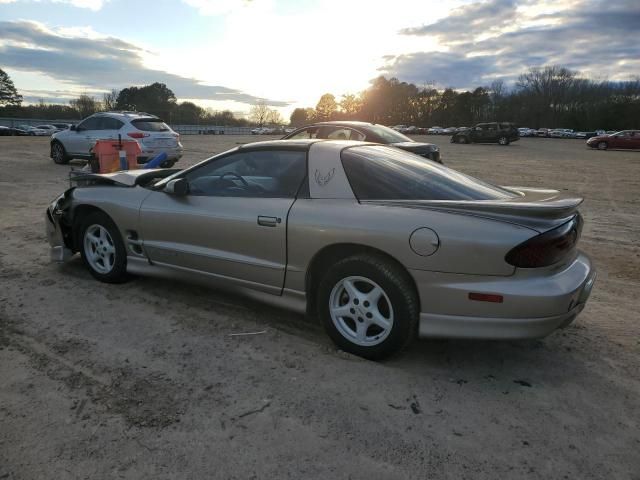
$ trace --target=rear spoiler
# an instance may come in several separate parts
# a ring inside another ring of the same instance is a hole
[[[540,231],[546,230],[567,220],[577,213],[579,205],[583,202],[583,198],[562,194],[556,190],[535,189],[520,187],[502,187],[517,194],[515,198],[504,200],[465,200],[461,201],[437,200],[373,200],[365,201],[361,203],[444,211],[485,217],[517,224]]]

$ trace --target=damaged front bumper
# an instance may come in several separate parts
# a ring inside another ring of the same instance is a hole
[[[60,202],[64,199],[64,194],[49,205],[45,213],[46,234],[50,247],[50,261],[58,263],[62,263],[73,257],[74,253],[65,243],[64,237],[60,221],[63,214],[59,207]]]

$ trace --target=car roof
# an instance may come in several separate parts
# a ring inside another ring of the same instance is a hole
[[[363,127],[376,125],[370,122],[354,121],[326,121],[324,122],[317,122],[298,128],[302,128],[312,126],[324,126],[322,125],[331,126],[344,126],[359,127],[357,126]]]
[[[238,151],[249,150],[259,150],[280,149],[303,150],[307,150],[314,144],[320,143],[325,144],[335,144],[347,147],[370,145],[380,145],[380,144],[373,142],[350,140],[324,139],[300,139],[290,140],[285,139],[281,140],[273,140],[254,142],[242,145],[238,147]]]
[[[127,111],[109,111],[105,112],[98,112],[93,115],[98,116],[107,116],[129,118],[129,119],[136,118],[159,118],[156,116],[145,112]]]
[[[238,147],[239,150],[248,150],[269,149],[280,148],[301,149],[299,150],[308,149],[314,143],[324,141],[323,139],[297,139],[293,140],[271,140],[248,143]]]

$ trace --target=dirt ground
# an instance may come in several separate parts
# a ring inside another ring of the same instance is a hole
[[[498,184],[566,189],[585,197],[582,248],[592,256],[600,274],[589,304],[575,323],[543,340],[521,342],[419,341],[400,357],[376,364],[337,351],[313,320],[225,294],[166,280],[139,278],[123,285],[102,285],[93,280],[77,258],[64,266],[49,263],[43,218],[46,205],[66,187],[69,167],[55,165],[48,157],[48,138],[0,137],[0,479],[155,479],[348,479],[493,479],[497,478],[584,479],[639,479],[640,467],[640,152],[591,151],[579,140],[524,139],[510,146],[449,144],[447,137],[426,137],[441,146],[445,164]],[[186,155],[178,165],[185,166],[256,137],[225,136],[183,137]],[[254,336],[234,336],[230,333],[265,331]]]

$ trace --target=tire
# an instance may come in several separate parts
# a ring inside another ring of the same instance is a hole
[[[608,149],[608,145],[607,142],[603,141],[602,141],[597,144],[597,148],[600,150],[606,150]]]
[[[317,312],[328,335],[339,348],[350,353],[372,360],[382,359],[400,351],[408,345],[416,336],[419,313],[418,299],[409,276],[402,268],[380,256],[368,254],[359,254],[339,261],[332,266],[321,279],[317,293]]]
[[[463,136],[458,138],[458,143],[463,144],[465,144],[470,143],[467,138]]]
[[[83,262],[93,277],[101,282],[110,283],[121,283],[127,280],[128,276],[126,269],[127,263],[126,250],[118,229],[109,216],[102,212],[92,212],[80,221],[80,228],[78,232],[77,243]]]
[[[450,143],[459,143],[457,138],[452,136],[450,140]]]
[[[498,138],[498,144],[504,146],[509,145],[509,140],[506,136],[502,136]]]
[[[67,155],[65,150],[63,146],[60,142],[56,141],[51,144],[51,157],[56,164],[68,164],[70,159]]]

